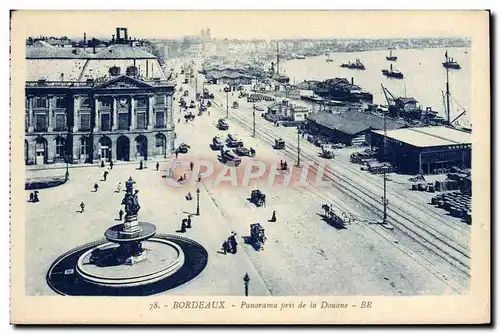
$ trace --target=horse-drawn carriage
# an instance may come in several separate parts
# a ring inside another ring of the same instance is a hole
[[[192,112],[189,113],[184,115],[184,118],[187,120],[192,120],[190,121],[194,120],[195,116]]]
[[[350,214],[343,212],[336,212],[333,208],[333,206],[327,204],[323,204],[322,207],[326,220],[334,224],[336,224],[342,226],[349,224],[349,225],[354,221],[354,217]]]
[[[252,190],[250,200],[253,203],[258,207],[265,206],[266,202],[266,195],[259,190],[258,189],[256,190]]]
[[[227,122],[223,119],[219,119],[217,125],[217,127],[221,130],[228,130],[229,128],[229,126]]]
[[[213,136],[212,144],[211,146],[213,150],[219,150],[223,148],[224,146],[223,142],[222,141],[219,136],[215,136],[214,138]]]
[[[285,144],[284,140],[280,138],[281,139],[275,139],[275,143],[274,148],[277,149],[285,149]]]
[[[176,150],[177,154],[178,153],[186,154],[190,148],[190,146],[184,143],[181,143]]]
[[[239,103],[236,101],[234,101],[232,105],[233,110],[234,109],[237,109],[239,107]]]
[[[207,102],[206,106],[209,107],[213,106],[212,105],[212,102],[211,101],[207,101]]]
[[[237,139],[237,137],[233,135],[229,134],[228,135],[226,141],[228,147],[232,147],[236,148],[239,147],[243,147],[243,143],[241,140]]]
[[[265,235],[265,230],[261,225],[260,223],[255,223],[250,225],[250,241],[256,250],[261,250],[265,249],[263,247],[266,240],[267,239]]]
[[[235,153],[239,156],[245,156],[254,157],[255,155],[255,149],[251,148],[249,148],[249,149],[242,146],[235,149],[234,150]]]

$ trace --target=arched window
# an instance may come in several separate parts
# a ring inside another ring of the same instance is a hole
[[[126,69],[126,75],[129,76],[136,76],[137,74],[137,68],[135,66],[131,66]]]
[[[109,69],[109,74],[112,76],[116,76],[120,75],[120,68],[116,66],[114,66]]]

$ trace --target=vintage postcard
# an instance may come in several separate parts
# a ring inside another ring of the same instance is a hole
[[[490,104],[489,11],[12,11],[11,16],[11,322],[17,324],[480,324],[490,322]]]

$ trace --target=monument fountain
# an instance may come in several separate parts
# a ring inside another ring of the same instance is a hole
[[[140,208],[138,195],[139,191],[134,189],[135,182],[131,177],[125,182],[126,192],[122,202],[126,212],[124,223],[115,225],[107,229],[104,234],[105,239],[78,247],[60,256],[52,265],[47,275],[47,282],[58,293],[68,295],[147,295],[162,292],[184,283],[198,275],[206,267],[208,254],[201,245],[189,239],[173,235],[157,234],[155,225],[151,223],[137,220]]]

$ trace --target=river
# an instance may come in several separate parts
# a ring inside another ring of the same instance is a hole
[[[280,73],[289,76],[291,82],[299,83],[305,80],[323,80],[336,77],[354,78],[354,83],[373,94],[375,104],[387,104],[386,100],[381,88],[381,83],[396,97],[401,96],[414,97],[422,107],[430,107],[434,110],[438,111],[440,116],[445,117],[442,92],[446,90],[446,70],[442,65],[447,50],[449,57],[453,57],[461,66],[461,70],[449,70],[451,117],[451,121],[465,109],[469,112],[459,120],[461,125],[470,125],[469,113],[470,109],[470,58],[471,50],[464,48],[429,48],[427,49],[414,49],[394,50],[393,55],[398,56],[397,61],[393,62],[393,69],[401,71],[404,75],[404,79],[398,79],[388,78],[382,75],[381,70],[388,69],[390,62],[385,59],[389,54],[388,50],[340,53],[331,53],[330,58],[334,62],[325,62],[329,58],[324,55],[304,59],[280,60]],[[357,58],[367,67],[364,71],[341,68],[340,65],[349,61],[354,62]]]

